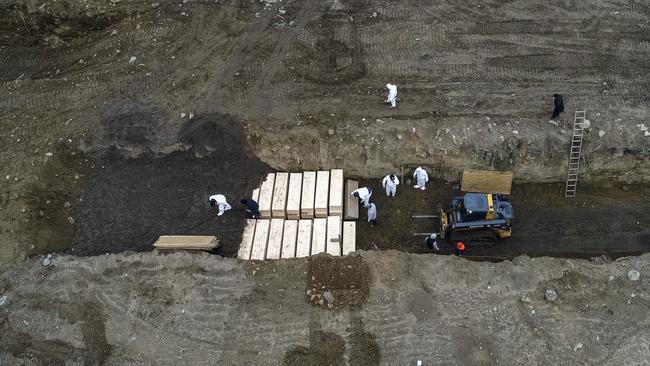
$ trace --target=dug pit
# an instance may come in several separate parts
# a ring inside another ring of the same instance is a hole
[[[246,139],[237,122],[225,116],[218,114],[196,117],[184,127],[179,137],[189,149],[165,155],[146,154],[136,158],[129,158],[113,148],[93,161],[71,214],[75,221],[70,252],[79,255],[92,255],[129,250],[138,251],[149,251],[153,242],[161,235],[216,235],[222,242],[216,253],[225,256],[234,256],[237,252],[247,215],[239,203],[241,197],[247,197],[270,168],[253,156],[248,150]],[[219,218],[216,210],[207,203],[209,195],[223,193],[234,208]]]
[[[337,258],[324,255],[318,255],[309,258],[306,288],[306,298],[309,303],[319,307],[332,309],[339,308],[357,308],[367,301],[371,281],[370,270],[361,256],[349,256],[341,258]]]
[[[650,190],[644,186],[624,186],[613,183],[602,182],[590,184],[581,184],[577,199],[564,199],[563,194],[564,185],[553,183],[546,184],[532,183],[514,184],[510,198],[514,208],[513,234],[511,238],[501,240],[494,246],[469,247],[465,258],[478,260],[499,261],[525,255],[536,257],[549,256],[587,259],[604,255],[610,258],[637,255],[650,251],[650,200]],[[366,213],[364,208],[360,210],[361,219],[357,226],[357,249],[372,250],[394,249],[412,253],[432,253],[423,245],[427,233],[438,232],[438,221],[434,218],[413,218],[418,215],[434,215],[438,207],[447,208],[453,195],[458,194],[457,184],[436,180],[430,181],[425,192],[414,188],[406,174],[395,198],[386,197],[379,179],[361,179],[360,186],[370,186],[373,190],[372,200],[376,203],[378,214],[376,226],[372,226],[363,220]],[[449,241],[439,240],[440,254],[453,254],[453,248]]]

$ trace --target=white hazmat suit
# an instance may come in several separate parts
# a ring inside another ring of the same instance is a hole
[[[395,175],[391,174],[389,174],[383,178],[382,185],[385,188],[386,192],[386,196],[391,196],[395,198],[397,185],[399,185],[399,180]]]
[[[351,196],[357,197],[363,204],[365,206],[369,204],[369,200],[372,194],[372,190],[368,187],[363,187],[355,190],[351,193]]]
[[[428,182],[428,173],[421,167],[417,167],[413,173],[413,177],[416,178],[416,184],[413,188],[418,188],[422,190],[425,190],[426,183]]]
[[[220,194],[216,194],[218,195],[213,195],[209,197],[209,202],[214,201],[212,200],[216,201],[216,205],[218,205],[219,211],[218,216],[223,216],[224,212],[231,209],[231,207],[228,203],[225,197],[226,196],[224,196]]]
[[[397,93],[397,86],[389,83],[385,85],[388,90],[388,94],[387,98],[385,102],[391,104],[391,108],[395,108],[396,107]]]
[[[367,211],[368,215],[367,221],[372,224],[374,224],[376,223],[377,213],[376,205],[373,203],[370,204],[365,206],[367,208],[368,212]]]

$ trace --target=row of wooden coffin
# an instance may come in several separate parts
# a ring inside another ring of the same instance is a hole
[[[247,260],[257,260],[305,257],[325,252],[334,256],[346,255],[356,250],[356,222],[350,221],[344,221],[338,216],[330,216],[326,218],[305,219],[297,220],[271,219],[249,220],[243,234],[238,257]]]
[[[308,171],[301,173],[269,173],[259,188],[253,191],[252,198],[258,202],[261,218],[311,219],[315,217],[324,218],[331,216],[343,216],[344,196],[344,180],[343,169],[334,169],[330,171]]]

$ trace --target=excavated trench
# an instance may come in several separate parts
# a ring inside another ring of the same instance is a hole
[[[151,250],[151,245],[160,234],[197,234],[218,236],[223,242],[216,254],[232,257],[236,254],[245,222],[246,215],[238,203],[240,197],[247,197],[271,168],[256,158],[249,150],[245,135],[234,120],[221,114],[199,117],[184,127],[178,138],[188,146],[188,150],[165,155],[146,154],[137,158],[126,158],[114,147],[86,167],[87,174],[72,212],[75,222],[74,232],[62,234],[61,240],[68,238],[71,245],[63,249],[77,255],[96,255],[110,252]],[[495,246],[469,248],[466,254],[469,259],[496,261],[510,259],[520,255],[577,258],[614,258],[641,254],[650,250],[650,209],[649,190],[646,186],[599,182],[581,185],[576,199],[565,199],[562,195],[562,184],[514,183],[511,199],[515,212],[512,238],[502,240]],[[435,219],[419,219],[412,216],[434,214],[437,207],[447,205],[455,191],[454,184],[432,179],[426,191],[413,189],[406,171],[396,198],[387,198],[382,191],[379,178],[361,178],[359,183],[374,188],[373,200],[378,208],[378,226],[371,226],[360,219],[357,228],[357,248],[364,250],[396,249],[411,253],[428,253],[423,244],[424,236],[413,234],[431,232],[436,228]],[[207,196],[215,193],[224,193],[234,208],[225,215],[217,218],[216,211],[207,204]],[[440,254],[452,254],[450,243],[442,241]],[[57,227],[66,220],[51,221]],[[46,252],[53,247],[44,247],[39,252]]]
[[[198,117],[184,125],[178,137],[188,150],[162,155],[147,153],[134,158],[127,156],[124,151],[114,145],[91,153],[66,153],[63,147],[56,152],[57,159],[44,170],[39,185],[32,188],[30,211],[36,212],[24,229],[30,233],[30,241],[41,244],[33,249],[32,254],[64,251],[79,255],[90,255],[126,251],[150,251],[153,243],[160,235],[187,234],[217,235],[223,244],[216,253],[225,256],[232,256],[236,254],[247,215],[239,206],[240,197],[248,196],[270,169],[248,150],[245,136],[238,123],[227,116],[215,114]],[[217,218],[217,211],[208,205],[208,195],[223,193],[234,208],[225,215]],[[77,172],[83,181],[77,190],[70,189],[70,185],[57,183],[67,174],[65,169]],[[125,129],[132,130],[134,124],[125,124]]]
[[[650,250],[650,224],[648,189],[643,185],[632,186],[599,182],[591,184],[581,184],[576,199],[564,199],[562,183],[524,183],[514,184],[510,199],[515,211],[512,237],[500,241],[494,246],[470,247],[465,254],[471,259],[496,261],[513,258],[520,255],[577,258],[615,258],[641,254]],[[411,216],[434,214],[438,205],[446,207],[457,190],[457,184],[440,181],[432,181],[426,191],[415,190],[406,176],[406,183],[399,187],[397,197],[388,199],[382,191],[379,179],[362,180],[361,184],[370,185],[374,191],[373,197],[378,209],[378,226],[372,226],[362,221],[357,228],[357,246],[361,249],[373,250],[380,249],[397,249],[412,253],[429,253],[423,242],[425,236],[412,234],[433,232],[437,224],[436,219],[418,219]],[[454,253],[448,241],[441,241],[441,255]]]

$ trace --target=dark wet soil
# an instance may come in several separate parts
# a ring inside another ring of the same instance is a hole
[[[340,258],[322,255],[309,257],[306,290],[306,297],[307,301],[314,305],[332,309],[346,307],[356,308],[362,305],[367,301],[371,280],[369,267],[364,261],[362,257],[356,256],[349,256]],[[322,294],[327,291],[331,292],[334,298],[332,303],[329,305]]]
[[[643,186],[626,187],[626,192],[618,185],[581,185],[576,199],[564,199],[562,184],[514,184],[510,199],[516,211],[512,238],[502,240],[495,246],[469,248],[465,253],[469,259],[494,260],[510,259],[519,255],[588,258],[604,255],[613,258],[638,254],[650,251],[650,190]],[[417,190],[405,182],[399,186],[396,198],[387,198],[381,188],[380,179],[360,181],[360,185],[370,185],[374,191],[372,198],[378,209],[378,225],[373,227],[361,220],[357,227],[357,248],[369,250],[396,249],[414,253],[430,253],[424,246],[424,235],[413,236],[413,233],[430,233],[437,229],[437,218],[412,218],[413,215],[433,215],[439,204],[446,208],[452,196],[457,193],[453,184],[437,181],[431,182],[425,191]],[[439,241],[442,254],[452,254],[452,248],[448,241]],[[359,215],[364,216],[367,212],[362,208]]]
[[[129,250],[140,251],[151,251],[153,242],[161,235],[216,235],[222,243],[215,253],[226,256],[235,256],[247,218],[239,202],[241,198],[249,195],[270,168],[258,160],[249,152],[245,136],[237,123],[227,117],[219,115],[211,115],[192,120],[184,129],[180,139],[191,146],[190,150],[159,157],[151,156],[129,159],[116,152],[108,154],[100,160],[95,161],[80,195],[81,200],[73,212],[77,222],[70,252],[79,255],[92,255]],[[208,205],[208,196],[218,193],[225,195],[233,208],[221,217],[217,217],[217,209]]]

